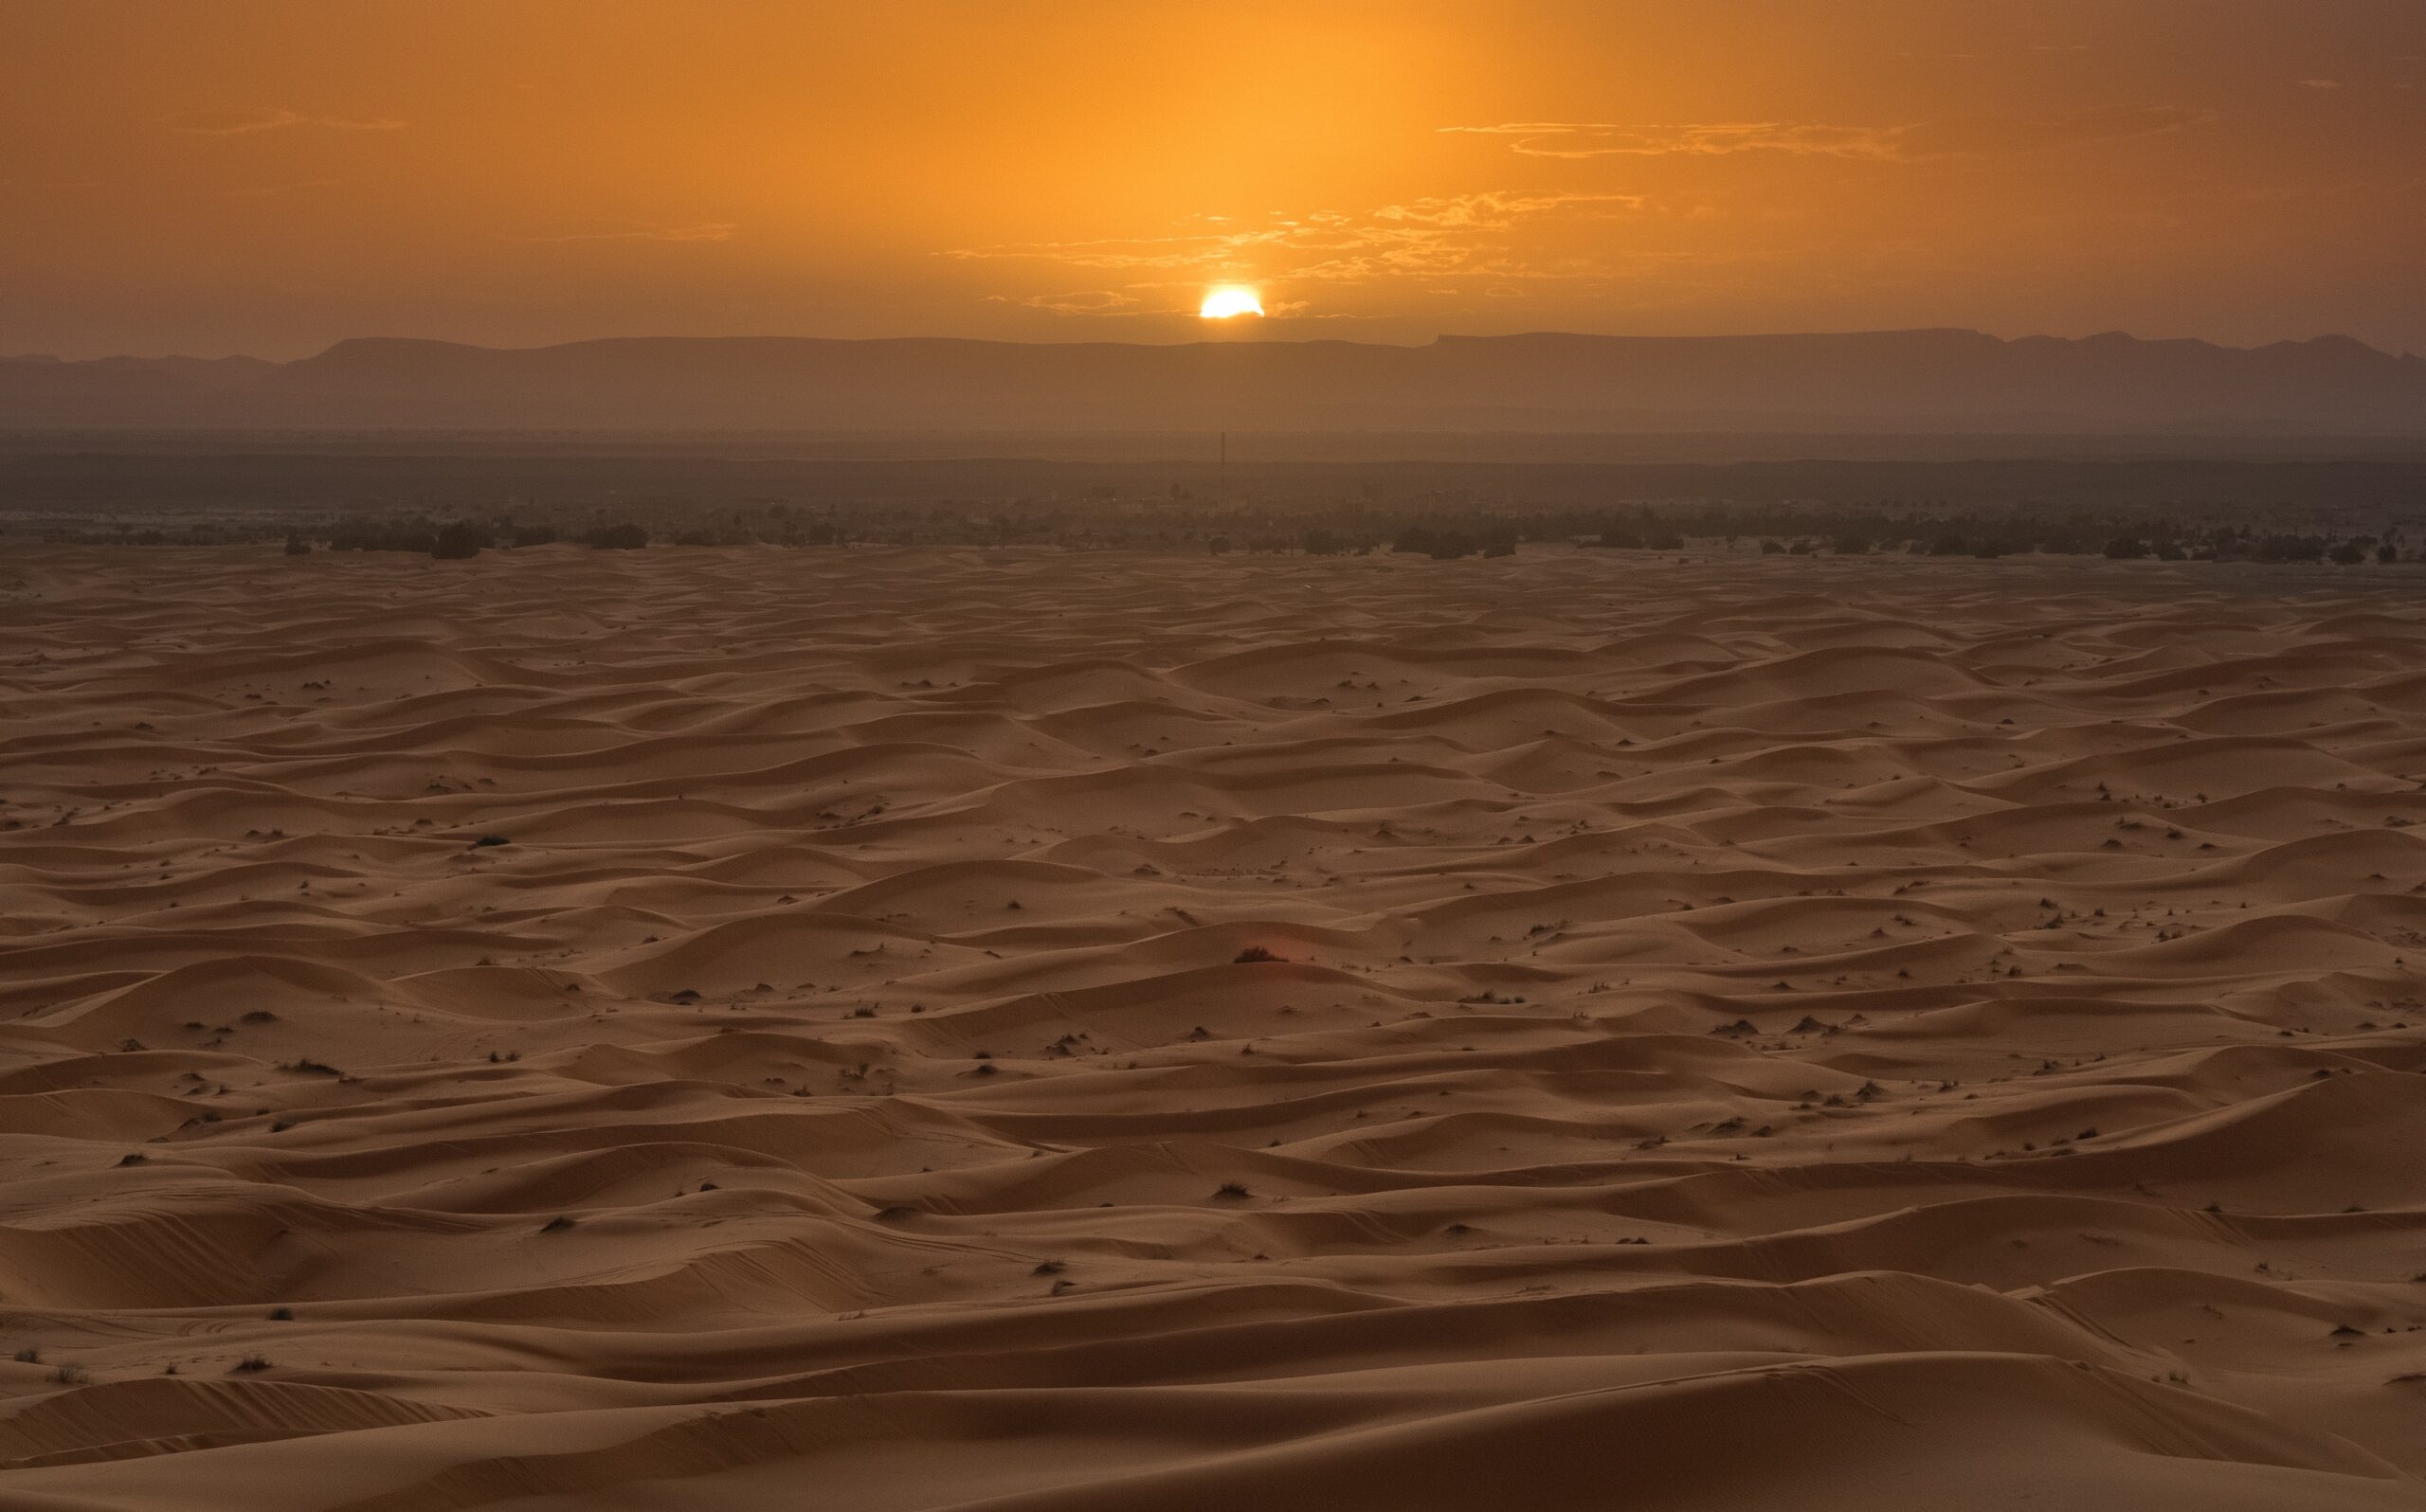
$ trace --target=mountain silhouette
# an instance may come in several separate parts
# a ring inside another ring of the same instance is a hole
[[[2251,348],[2121,335],[2005,339],[1964,330],[1652,338],[1549,333],[1442,338],[1407,347],[1332,341],[1029,344],[943,338],[630,337],[513,351],[399,337],[350,339],[308,359],[0,359],[0,427],[138,426],[665,430],[1356,430],[1585,431],[1639,428],[2180,430],[2236,427],[2321,434],[2426,433],[2426,361],[2335,336]]]

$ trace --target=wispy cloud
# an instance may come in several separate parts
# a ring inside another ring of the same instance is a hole
[[[1612,123],[1535,121],[1439,128],[1442,134],[1510,137],[1509,150],[1523,155],[1574,159],[1627,155],[1712,155],[1759,151],[1828,153],[1834,155],[1876,155],[1881,134],[1877,129],[1775,122],[1707,123],[1631,126]]]
[[[304,194],[343,187],[348,181],[335,178],[323,178],[288,183],[262,185],[228,190],[229,198],[256,200],[275,198],[292,194]]]
[[[1136,313],[1141,301],[1134,294],[1114,290],[1100,290],[1045,294],[1023,297],[997,295],[987,297],[988,302],[1013,304],[1060,315],[1106,315]]]
[[[1640,209],[1646,199],[1637,194],[1592,192],[1527,194],[1494,191],[1410,201],[1357,215],[1331,211],[1272,217],[1257,224],[1238,225],[1225,218],[1204,217],[1186,229],[1152,236],[1007,243],[950,249],[943,256],[975,260],[1038,260],[1102,269],[1200,270],[1211,277],[1250,260],[1288,264],[1294,278],[1338,277],[1367,270],[1375,261],[1450,268],[1469,258],[1476,237],[1551,213],[1583,209],[1612,213]]]
[[[2305,78],[2296,81],[2300,87],[2317,90],[2337,90],[2344,87],[2340,81],[2322,78]]]
[[[181,134],[229,136],[307,128],[351,133],[379,133],[404,130],[407,122],[385,117],[313,117],[283,109],[255,108],[251,109],[208,109],[178,112],[159,118],[164,126]]]
[[[2214,120],[2214,112],[2168,106],[2117,106],[2053,117],[1956,117],[1884,127],[1789,121],[1650,124],[1538,121],[1439,128],[1444,134],[1506,137],[1512,152],[1530,156],[1578,159],[1615,156],[1714,156],[1751,153],[1772,153],[1898,162],[2001,155],[2167,134]]]
[[[0,189],[21,189],[40,192],[109,189],[115,187],[107,181],[90,177],[72,179],[28,180],[0,179]]]
[[[1424,198],[1384,207],[1374,213],[1378,220],[1426,225],[1439,227],[1504,228],[1524,218],[1579,207],[1600,206],[1625,211],[1640,210],[1648,200],[1644,194],[1592,192],[1529,194],[1489,191],[1450,197]]]
[[[548,243],[587,242],[641,241],[674,243],[715,243],[733,240],[740,231],[737,223],[699,222],[696,223],[622,223],[595,229],[548,234],[531,234],[502,237],[508,241]]]
[[[1074,294],[996,295],[992,300],[1069,315],[1111,315],[1193,312],[1195,291],[1206,282],[1236,279],[1299,288],[1406,279],[1512,282],[1602,276],[1600,263],[1544,255],[1531,239],[1548,223],[1631,217],[1646,209],[1645,195],[1603,191],[1535,193],[1489,191],[1410,200],[1358,213],[1325,211],[1241,220],[1201,216],[1157,235],[993,244],[950,249],[942,256],[963,260],[1039,262],[1120,277],[1118,287]],[[1267,287],[1266,309],[1276,315],[1303,308],[1303,302],[1280,299]]]

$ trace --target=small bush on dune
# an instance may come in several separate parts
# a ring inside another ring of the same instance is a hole
[[[482,549],[495,545],[494,534],[487,527],[467,520],[447,524],[437,531],[431,549],[431,557],[441,560],[462,560],[476,557]]]

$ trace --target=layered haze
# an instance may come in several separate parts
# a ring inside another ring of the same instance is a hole
[[[1417,348],[1349,343],[1042,344],[930,339],[837,341],[792,338],[619,339],[516,351],[413,340],[351,340],[304,361],[0,361],[0,425],[172,425],[651,429],[1197,431],[1219,426],[1307,429],[1606,430],[1629,426],[2091,430],[2264,427],[2304,432],[2426,432],[2426,359],[2390,356],[2345,337],[2236,350],[2196,341],[2147,342],[2122,335],[2006,341],[1968,331],[1753,337],[1638,338],[1553,334],[1443,338]]]

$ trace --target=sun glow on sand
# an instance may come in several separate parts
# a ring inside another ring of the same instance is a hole
[[[1206,291],[1200,309],[1200,316],[1206,319],[1223,319],[1249,315],[1260,316],[1264,314],[1257,290],[1241,285],[1218,285]]]

